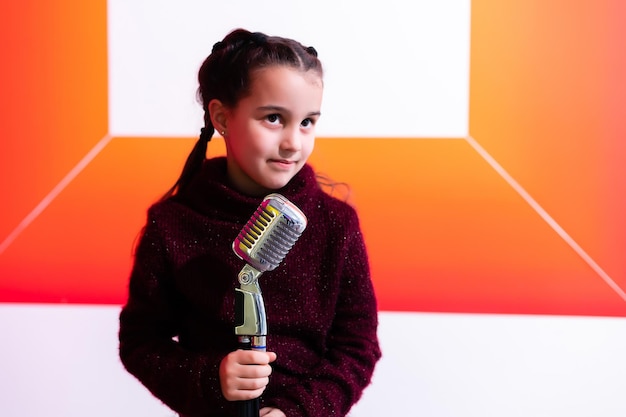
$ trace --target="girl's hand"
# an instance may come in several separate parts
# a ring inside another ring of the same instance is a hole
[[[269,381],[269,376],[272,371],[270,364],[277,358],[275,352],[266,352],[250,350],[242,350],[240,349],[230,353],[221,361],[220,366],[219,374],[222,393],[225,398],[230,401],[239,401],[257,398],[261,395]],[[271,417],[285,416],[281,411],[281,414],[266,414]],[[271,410],[269,412],[275,412]]]
[[[279,409],[271,407],[265,407],[260,409],[259,416],[262,417],[286,417],[286,415]]]

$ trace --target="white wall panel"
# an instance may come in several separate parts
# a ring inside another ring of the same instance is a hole
[[[623,417],[626,413],[623,394],[626,383],[626,362],[622,360],[626,347],[626,318],[398,313],[382,312],[380,316],[380,337],[384,356],[376,370],[373,381],[351,413],[351,417],[407,416],[456,417],[514,416]],[[141,416],[166,417],[174,415],[122,368],[117,355],[118,306],[0,304],[0,373],[0,415],[4,417],[42,416],[49,417],[134,417]]]
[[[363,137],[465,137],[468,133],[470,0],[364,2],[355,0],[303,2],[281,0],[270,3],[246,0],[232,2],[197,0],[165,1],[135,0],[109,0],[108,5],[109,47],[109,131],[112,135],[195,136],[202,123],[201,109],[195,100],[197,69],[214,44],[232,29],[240,27],[293,38],[317,48],[326,69],[323,116],[318,129],[319,136]]]

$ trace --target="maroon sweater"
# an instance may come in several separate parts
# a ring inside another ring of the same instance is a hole
[[[187,190],[172,198],[154,205],[148,211],[148,221],[137,248],[135,261],[130,278],[128,300],[120,315],[120,357],[127,370],[136,377],[158,398],[171,408],[185,416],[236,416],[236,404],[225,399],[221,393],[218,371],[221,359],[239,346],[234,332],[235,314],[234,299],[238,273],[245,264],[232,252],[232,242],[263,199],[245,196],[228,186],[225,157],[206,161],[201,172]],[[288,417],[345,416],[369,383],[375,365],[381,354],[377,338],[377,306],[369,271],[368,259],[356,212],[351,206],[328,195],[319,188],[312,168],[307,165],[279,192],[296,204],[308,218],[307,228],[277,269],[263,273],[259,279],[267,315],[267,349],[277,354],[269,384],[261,397],[261,406],[278,406]]]

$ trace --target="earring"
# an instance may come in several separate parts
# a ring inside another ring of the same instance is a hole
[[[219,133],[224,137],[226,136],[226,134],[225,130],[223,130]]]

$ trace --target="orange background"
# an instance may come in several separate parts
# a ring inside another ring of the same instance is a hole
[[[0,33],[4,62],[0,70],[2,98],[0,157],[0,192],[4,195],[0,223],[0,302],[52,302],[121,304],[124,300],[133,242],[145,218],[145,208],[173,183],[195,138],[107,138],[107,104],[106,7],[105,1],[33,0],[0,5]],[[463,138],[403,139],[319,138],[311,163],[320,171],[351,185],[351,200],[359,210],[370,253],[373,273],[381,310],[626,316],[626,301],[593,270]],[[618,0],[600,2],[518,1],[472,1],[469,134],[521,185],[621,288],[626,288],[626,167],[626,123],[622,118],[626,103],[626,28],[626,7]],[[35,218],[27,217],[97,143],[107,145]],[[212,155],[223,153],[223,144],[217,139],[209,148]],[[12,234],[22,224],[26,226],[20,234]]]

